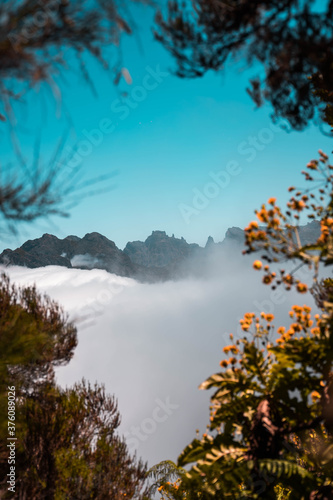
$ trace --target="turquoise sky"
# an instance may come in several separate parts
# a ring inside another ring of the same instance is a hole
[[[288,131],[284,122],[278,127],[272,124],[269,105],[257,111],[245,90],[250,76],[258,75],[258,68],[246,69],[244,63],[230,64],[222,74],[209,73],[202,79],[182,80],[172,75],[176,65],[161,45],[154,41],[151,32],[151,13],[147,8],[135,9],[138,37],[125,40],[122,48],[123,64],[130,72],[132,84],[127,84],[123,77],[118,87],[113,86],[113,73],[104,70],[94,61],[89,60],[87,64],[97,95],[82,78],[72,58],[68,57],[68,68],[61,80],[62,100],[56,102],[50,89],[44,87],[28,95],[24,103],[16,106],[17,132],[26,161],[31,160],[36,137],[41,137],[41,159],[47,162],[56,148],[60,137],[67,136],[64,156],[72,155],[72,161],[62,161],[61,183],[67,175],[80,169],[80,183],[92,177],[110,175],[110,179],[91,188],[107,188],[105,193],[86,197],[77,192],[80,203],[71,210],[69,219],[56,218],[21,227],[18,236],[3,234],[1,248],[18,246],[27,239],[38,237],[47,232],[63,237],[73,233],[80,236],[96,230],[111,239],[122,249],[129,240],[143,240],[154,230],[159,229],[194,242],[204,245],[209,235],[220,242],[229,226],[244,227],[253,217],[253,211],[270,196],[276,196],[281,204],[286,202],[288,185],[302,185],[301,171],[309,160],[316,157],[319,147],[330,154],[333,142],[313,126],[302,132]],[[10,143],[8,128],[4,128],[0,137],[3,165],[16,164]],[[127,99],[120,94],[125,91],[129,94]]]

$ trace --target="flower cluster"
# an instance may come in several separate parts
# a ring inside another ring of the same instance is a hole
[[[180,492],[181,483],[182,483],[180,478],[173,482],[169,481],[168,481],[159,486],[157,490],[161,495],[161,500],[182,499],[186,500],[187,496],[185,492]]]
[[[319,314],[315,314],[312,320],[311,315],[311,307],[306,305],[301,306],[297,305],[293,305],[289,315],[293,321],[290,325],[288,329],[283,326],[278,327],[276,331],[279,335],[276,341],[276,345],[281,346],[292,339],[302,339],[302,334],[306,337],[313,336],[319,336],[324,325],[323,319]],[[253,313],[245,313],[244,317],[240,320],[241,327],[244,332],[249,332],[251,327],[254,326],[252,333],[254,337],[260,339],[267,348],[268,354],[274,345],[268,342],[268,334],[272,332],[274,328],[273,322],[275,318],[273,314],[261,312],[260,318]],[[234,371],[234,367],[239,361],[235,356],[243,357],[244,352],[239,347],[242,342],[245,346],[249,341],[244,336],[244,339],[237,340],[236,343],[227,346],[222,349],[225,354],[233,354],[227,359],[223,359],[220,363],[221,368],[227,368],[230,366]],[[233,334],[230,334],[230,339],[233,340]]]
[[[314,182],[314,188],[298,189],[293,186],[288,189],[293,194],[288,203],[285,213],[276,204],[276,198],[270,198],[267,203],[262,205],[260,210],[255,211],[257,220],[249,223],[245,230],[245,242],[247,249],[242,253],[250,253],[258,251],[264,252],[261,258],[269,264],[264,266],[261,260],[255,260],[253,266],[255,270],[264,270],[263,283],[271,285],[274,289],[277,285],[284,284],[287,291],[294,285],[299,294],[308,292],[308,286],[297,279],[291,274],[286,274],[284,270],[280,271],[279,276],[270,270],[269,263],[297,259],[315,269],[314,279],[316,280],[320,261],[328,264],[333,258],[333,166],[328,163],[328,156],[319,149],[320,160],[311,160],[307,165],[307,170],[302,172],[306,181]],[[309,219],[320,219],[320,235],[317,240],[303,245],[300,237],[298,227],[300,215],[305,210]]]

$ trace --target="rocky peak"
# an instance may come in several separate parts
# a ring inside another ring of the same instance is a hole
[[[80,238],[74,235],[70,235],[66,237],[65,240],[71,241],[75,242],[80,241]]]
[[[144,243],[136,241],[137,242],[129,242],[125,247],[124,251],[135,264],[151,267],[162,268],[175,265],[189,256],[193,251],[193,245],[188,244],[184,238],[179,239],[172,236],[168,236],[165,231],[156,230],[146,239]],[[195,249],[199,245],[194,245]]]
[[[151,238],[152,236],[159,237],[167,237],[166,232],[161,230],[156,230],[152,231],[152,233]]]
[[[205,248],[207,248],[211,247],[215,245],[215,242],[212,236],[209,236],[207,240],[207,242],[205,246]]]
[[[32,268],[50,265],[56,265],[68,267],[77,267],[85,269],[95,268],[104,269],[110,272],[123,276],[131,276],[134,272],[134,267],[128,256],[116,247],[115,243],[97,232],[93,232],[85,235],[82,239],[76,236],[70,236],[61,240],[54,235],[45,234],[40,238],[28,241],[19,248],[13,251],[8,249],[0,255],[0,263],[25,266]]]
[[[321,233],[320,227],[320,223],[318,221],[314,220],[310,222],[303,226],[299,226],[299,233],[301,241],[303,245],[312,243],[318,239]]]
[[[231,227],[226,231],[225,238],[224,242],[229,241],[231,241],[241,243],[243,244],[244,242],[244,232],[241,228],[237,227]]]

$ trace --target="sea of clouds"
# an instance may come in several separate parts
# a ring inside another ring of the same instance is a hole
[[[244,335],[239,326],[239,320],[245,312],[270,312],[275,314],[277,326],[288,324],[288,312],[293,304],[313,304],[312,296],[281,290],[273,292],[269,287],[262,285],[259,273],[251,269],[247,259],[230,254],[224,264],[212,271],[209,278],[187,279],[154,284],[143,284],[131,279],[113,275],[101,270],[82,270],[51,266],[35,269],[29,269],[15,266],[2,269],[10,276],[12,281],[22,285],[36,284],[39,290],[46,293],[62,305],[77,325],[79,342],[73,359],[68,365],[57,370],[57,380],[63,386],[69,386],[83,377],[92,382],[104,383],[107,391],[117,397],[122,418],[120,431],[126,437],[130,450],[149,462],[150,466],[164,459],[176,460],[180,452],[195,436],[196,429],[203,433],[209,420],[209,392],[198,390],[198,385],[210,375],[220,370],[219,362],[223,357],[222,348],[229,343],[229,333],[233,332],[236,338]],[[306,279],[307,272],[302,268],[300,277]]]

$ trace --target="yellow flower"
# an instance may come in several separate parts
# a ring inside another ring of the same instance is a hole
[[[327,160],[328,158],[327,154],[326,154],[320,149],[319,148],[318,152],[321,156]]]
[[[245,313],[244,315],[244,319],[245,317],[247,321],[248,320],[250,319],[250,320],[255,317],[255,313]]]
[[[320,329],[317,327],[315,327],[311,329],[311,333],[314,335],[319,335],[320,333]]]
[[[302,200],[291,199],[293,200],[291,202],[287,204],[289,208],[290,208],[293,210],[299,211],[299,212],[303,210],[306,206],[305,202]]]
[[[311,396],[314,401],[321,398],[321,396],[317,391],[313,391],[311,394]]]
[[[298,283],[296,288],[299,293],[306,293],[308,289],[307,285],[303,283]]]
[[[256,260],[255,262],[254,260],[253,267],[254,269],[259,270],[262,268],[262,262],[260,260]]]
[[[307,164],[307,168],[308,168],[312,170],[317,170],[317,166],[314,160],[313,160]]]
[[[256,212],[257,217],[260,222],[267,223],[268,221],[268,214],[266,209],[264,205],[263,205],[261,210]]]

